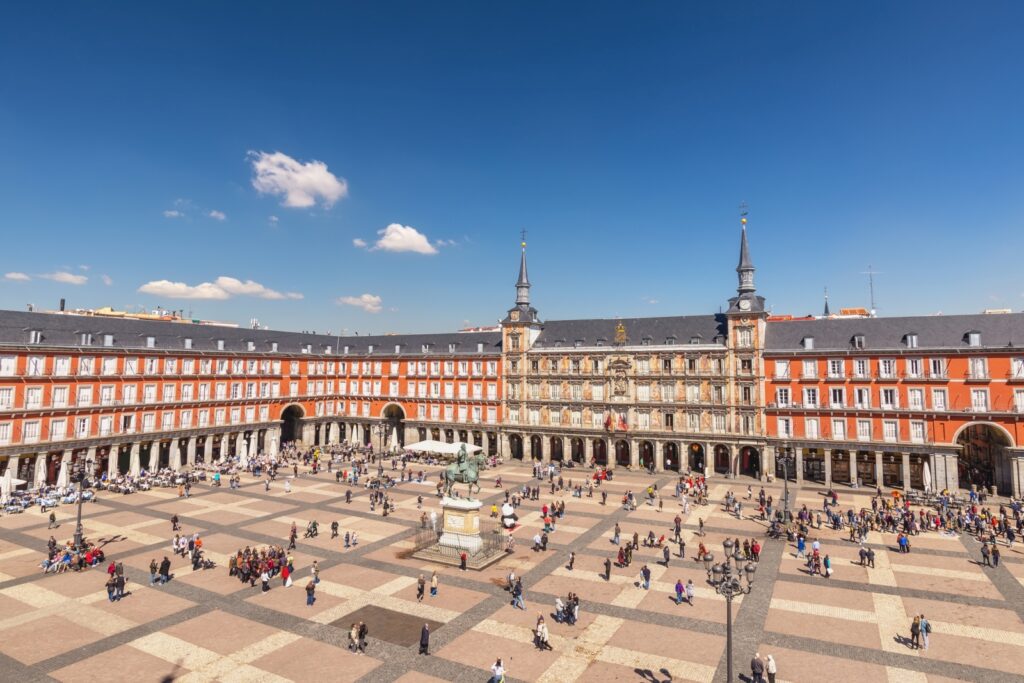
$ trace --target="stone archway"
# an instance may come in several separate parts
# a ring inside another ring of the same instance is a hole
[[[575,437],[570,440],[571,460],[579,464],[583,464],[585,459],[585,449],[584,442],[582,438]]]
[[[699,474],[705,474],[705,450],[702,444],[696,443],[691,443],[688,448],[688,465],[690,470]]]
[[[513,434],[508,436],[509,444],[510,457],[519,460],[523,460],[524,455],[523,452],[523,440],[521,436],[517,434]]]
[[[405,434],[404,421],[406,417],[404,409],[398,403],[389,403],[383,409],[381,413],[382,418],[387,427],[384,440],[385,448],[390,447],[393,435],[399,449],[405,446]]]
[[[603,439],[594,439],[593,444],[592,444],[594,464],[598,466],[602,466],[606,467],[608,464],[607,442]]]
[[[537,434],[530,437],[530,450],[533,461],[543,461],[543,438]]]
[[[958,464],[959,486],[966,489],[976,486],[980,487],[995,487],[1000,495],[1013,495],[1013,482],[1011,460],[1006,450],[1014,445],[1005,430],[991,423],[974,423],[963,427],[955,439],[960,449]]]
[[[281,415],[282,424],[281,431],[281,443],[293,442],[301,439],[302,435],[302,420],[304,417],[304,410],[299,404],[291,404],[284,409]]]
[[[631,464],[631,460],[630,447],[628,442],[624,440],[619,440],[615,442],[615,463],[617,467],[629,467]]]
[[[677,444],[673,442],[668,442],[663,445],[663,468],[668,471],[674,471],[678,472],[680,468],[680,461]]]
[[[760,455],[757,449],[747,445],[740,450],[740,473],[755,478],[760,478],[761,472],[761,466]]]
[[[562,437],[550,437],[550,459],[553,461],[562,462],[564,457],[563,452],[563,441]]]
[[[730,453],[729,448],[723,444],[719,444],[714,446],[713,452],[714,456],[714,472],[721,474],[727,474],[731,472]]]
[[[647,440],[641,442],[640,447],[639,459],[641,467],[647,470],[652,470],[656,467],[654,447],[653,443]]]

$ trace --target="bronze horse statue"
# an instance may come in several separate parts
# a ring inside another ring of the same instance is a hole
[[[467,456],[464,444],[459,453],[457,460],[448,466],[443,472],[444,485],[443,490],[445,496],[451,495],[454,484],[459,483],[466,483],[468,487],[468,495],[473,496],[473,489],[475,485],[478,494],[481,490],[479,483],[479,473],[484,467],[484,458],[480,456]]]

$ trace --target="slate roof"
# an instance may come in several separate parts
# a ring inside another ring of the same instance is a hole
[[[177,322],[50,313],[0,310],[0,345],[29,346],[29,330],[42,331],[41,347],[81,347],[81,333],[91,333],[94,339],[91,348],[103,350],[103,335],[113,334],[113,348],[133,348],[159,351],[184,350],[186,338],[191,338],[193,351],[217,351],[217,340],[224,340],[224,352],[249,352],[247,342],[255,342],[255,352],[271,353],[271,342],[278,342],[278,354],[300,354],[308,343],[312,345],[311,354],[323,354],[330,345],[333,354],[340,354],[347,345],[350,355],[367,354],[370,345],[374,346],[374,355],[395,356],[395,345],[401,345],[400,355],[422,355],[422,344],[431,344],[429,354],[448,355],[449,344],[455,343],[456,354],[477,353],[477,343],[483,343],[483,354],[500,354],[501,332],[483,332],[357,336],[344,336],[272,330],[258,330]],[[154,349],[146,349],[147,336],[155,337]]]
[[[629,346],[641,346],[645,337],[649,338],[651,346],[663,345],[671,338],[675,338],[671,343],[683,345],[691,343],[691,339],[697,337],[701,344],[723,343],[727,332],[726,316],[714,315],[664,317],[562,320],[546,321],[540,334],[534,343],[533,348],[573,347],[578,340],[582,347],[613,346],[616,335],[616,328],[620,322],[625,326]],[[715,341],[720,336],[721,340]]]
[[[967,333],[973,331],[980,332],[980,348],[995,349],[1011,347],[1024,348],[1024,313],[988,314],[863,318],[822,319],[789,321],[768,321],[765,348],[767,352],[803,351],[802,340],[806,337],[814,337],[814,350],[857,350],[907,350],[906,335],[915,333],[918,337],[918,349],[968,349]],[[864,335],[864,347],[855,349],[853,339],[855,335]]]

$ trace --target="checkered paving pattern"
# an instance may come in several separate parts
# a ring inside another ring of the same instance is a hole
[[[719,504],[730,486],[743,498],[748,481],[713,480],[710,504],[682,513],[670,475],[621,474],[605,486],[609,504],[543,489],[541,499],[521,506],[517,551],[481,572],[463,572],[407,557],[421,512],[415,498],[424,495],[424,510],[441,512],[432,485],[409,482],[393,489],[398,511],[387,517],[370,511],[364,489],[352,489],[352,503],[344,502],[345,486],[326,473],[297,477],[291,493],[245,477],[240,491],[195,486],[192,498],[181,500],[171,488],[124,496],[104,494],[84,508],[85,534],[127,567],[130,595],[116,604],[106,600],[103,570],[42,576],[38,566],[49,534],[63,540],[73,532],[73,508],[59,509],[60,529],[49,532],[46,517],[35,511],[0,518],[0,679],[22,681],[81,680],[87,676],[116,681],[484,681],[495,658],[503,657],[511,681],[725,681],[726,601],[707,584],[704,569],[693,557],[700,541],[719,557],[724,538],[760,538],[764,547],[753,592],[732,602],[736,672],[745,673],[754,652],[776,657],[780,682],[818,681],[825,670],[836,681],[936,682],[953,680],[1004,681],[1017,677],[1024,652],[1024,559],[1016,548],[1005,548],[1000,568],[981,568],[974,539],[925,533],[915,538],[911,554],[897,553],[892,535],[872,533],[868,542],[876,551],[875,568],[860,567],[856,546],[842,533],[824,529],[812,532],[833,561],[832,578],[810,577],[790,544],[764,540],[764,524],[752,518],[737,519]],[[297,585],[285,589],[277,579],[266,595],[226,575],[227,557],[240,547],[284,543],[293,521],[302,529],[311,518],[320,522],[321,536],[300,542],[295,554]],[[148,587],[149,560],[169,554],[172,514],[178,514],[185,532],[199,531],[217,570],[193,572],[183,559],[171,555],[174,580],[165,586]],[[606,580],[603,561],[616,558],[611,533],[617,521],[624,537],[669,534],[676,513],[684,517],[685,560],[674,552],[666,567],[659,550],[640,547],[630,568],[615,568]],[[388,624],[370,624],[366,655],[348,651],[346,616],[358,612],[401,615],[410,637],[393,638]],[[564,498],[568,514],[557,525],[547,552],[532,552],[529,540],[541,526],[540,505]],[[500,473],[507,488],[535,482],[527,466],[512,464],[488,473],[481,496],[487,504],[505,499],[493,480]],[[553,621],[553,601],[571,590],[581,595],[580,620],[572,626]],[[653,483],[664,496],[664,509],[648,505],[627,512],[618,503],[625,491],[641,492]],[[933,627],[928,650],[909,649],[909,624],[914,614],[926,614]],[[526,610],[512,608],[503,580],[511,569],[524,578]],[[416,600],[416,578],[438,570],[440,594]],[[307,608],[303,589],[314,559],[321,568],[316,605]],[[532,629],[541,614],[550,628],[552,651],[535,649]],[[820,510],[823,491],[808,485],[795,493],[796,505]],[[675,580],[694,580],[695,604],[674,604]],[[416,654],[418,634],[422,620],[434,624],[429,657]],[[841,508],[870,506],[870,491],[843,490]],[[328,533],[334,519],[344,531],[357,531],[359,545],[348,548]],[[653,570],[650,590],[641,588],[637,574],[644,563]],[[567,470],[566,480],[581,480],[587,471]],[[566,567],[570,550],[577,552],[573,570]],[[779,500],[779,486],[766,489]],[[696,535],[702,519],[706,536]]]

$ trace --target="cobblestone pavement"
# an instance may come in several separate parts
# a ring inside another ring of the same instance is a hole
[[[807,575],[792,546],[764,539],[762,522],[725,513],[720,503],[730,486],[743,499],[748,481],[712,480],[712,505],[692,508],[684,517],[685,560],[674,554],[666,568],[659,551],[640,547],[630,568],[615,568],[606,581],[602,563],[616,554],[610,538],[617,521],[624,537],[671,534],[672,519],[681,512],[670,475],[621,474],[605,486],[609,503],[542,490],[542,500],[522,505],[517,551],[482,572],[464,572],[406,557],[421,514],[415,498],[422,494],[426,512],[440,509],[432,484],[405,483],[393,490],[399,510],[386,518],[370,512],[364,490],[354,488],[352,504],[344,503],[345,486],[327,474],[299,476],[287,495],[279,483],[266,493],[261,483],[247,478],[239,491],[198,486],[187,500],[167,488],[125,496],[104,494],[84,507],[86,536],[103,540],[108,557],[125,562],[131,594],[116,604],[106,600],[103,570],[42,576],[38,566],[49,534],[63,541],[74,531],[73,507],[58,509],[61,527],[52,533],[38,510],[0,519],[0,679],[24,682],[97,678],[109,681],[487,681],[494,658],[503,657],[511,681],[725,681],[726,602],[707,585],[703,566],[693,559],[700,541],[720,558],[724,538],[761,538],[764,547],[752,594],[734,600],[734,661],[737,674],[746,675],[753,653],[775,656],[781,681],[880,681],[1017,680],[1024,650],[1024,560],[1016,549],[1005,549],[999,569],[981,568],[974,539],[925,534],[914,539],[911,554],[896,553],[893,536],[874,534],[868,541],[878,554],[874,570],[857,564],[857,546],[829,529],[815,533],[836,570],[831,580]],[[277,579],[266,595],[227,576],[226,560],[238,547],[283,543],[293,520],[301,529],[310,518],[320,522],[320,537],[300,543],[295,554],[298,585],[285,589]],[[216,570],[193,572],[182,559],[172,555],[175,579],[164,587],[148,587],[148,563],[169,554],[170,515],[179,515],[184,532],[200,531]],[[369,624],[370,642],[365,656],[347,650],[347,616],[357,612],[403,615],[392,624]],[[540,504],[564,498],[567,510],[546,552],[532,552],[529,540],[540,527]],[[493,481],[500,472],[507,489],[531,481],[529,467],[508,465],[488,474],[481,496],[489,504],[505,498]],[[571,590],[581,595],[581,620],[574,626],[553,622],[553,601]],[[652,483],[663,493],[664,509],[644,505],[629,513],[619,503],[625,490],[640,492]],[[929,650],[912,650],[907,646],[911,616],[924,613],[933,625]],[[526,610],[513,609],[503,583],[511,568],[524,577]],[[530,631],[541,613],[549,624],[553,651],[537,652]],[[438,569],[439,595],[416,601],[416,577]],[[307,608],[303,588],[313,559],[322,567],[316,605]],[[823,490],[808,484],[796,493],[795,505],[820,510]],[[692,578],[697,587],[694,605],[674,604],[673,584]],[[359,546],[347,549],[328,533],[332,520],[359,535]],[[418,655],[416,643],[421,620],[435,623],[429,656]],[[840,507],[869,505],[870,490],[840,492]],[[645,562],[653,570],[650,591],[638,586],[638,571]],[[567,470],[565,479],[582,480],[585,470]],[[570,549],[577,553],[574,569],[566,568]],[[414,631],[404,640],[395,624]],[[700,518],[707,535],[696,536]],[[767,488],[778,500],[779,486]]]

